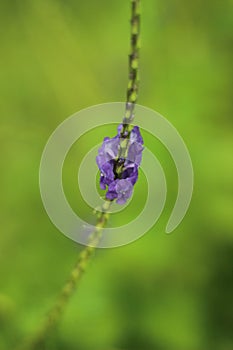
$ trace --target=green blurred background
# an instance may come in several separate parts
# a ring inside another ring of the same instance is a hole
[[[165,211],[154,228],[135,243],[118,248],[98,250],[78,290],[70,302],[59,328],[52,337],[49,349],[116,350],[229,350],[233,348],[232,330],[233,320],[232,300],[233,290],[232,267],[233,258],[232,181],[232,106],[231,95],[232,37],[232,1],[142,0],[142,22],[140,76],[140,104],[153,108],[168,118],[180,132],[190,151],[195,173],[195,183],[192,203],[184,220],[171,236],[164,234],[165,226],[175,201],[177,190],[176,168],[162,145],[148,134],[143,133],[146,144],[158,157],[167,176],[168,194]],[[85,107],[110,101],[124,101],[127,82],[127,57],[129,49],[129,28],[130,6],[127,0],[110,1],[44,0],[0,0],[1,41],[0,70],[1,120],[0,134],[1,162],[0,182],[1,186],[0,284],[0,350],[11,349],[34,331],[51,305],[67,277],[82,247],[62,235],[51,223],[42,205],[38,182],[38,168],[43,147],[53,130],[68,116]],[[77,185],[77,167],[87,150],[106,135],[106,129],[99,128],[96,133],[90,132],[73,147],[64,168],[64,186],[70,201],[77,212],[80,206]],[[136,189],[135,208],[140,208],[145,186],[143,174]],[[124,216],[110,220],[110,225],[125,220]],[[84,205],[80,212],[85,218],[90,214]],[[109,126],[108,133],[112,137],[116,130]]]

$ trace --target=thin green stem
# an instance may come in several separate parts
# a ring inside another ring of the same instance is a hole
[[[140,14],[139,10],[140,0],[132,0],[131,4],[132,8],[131,9],[132,13],[131,20],[131,51],[129,55],[129,78],[127,92],[127,102],[135,104],[137,100],[138,96],[139,68],[139,46],[140,24]]]
[[[131,0],[131,19],[130,21],[131,25],[130,44],[131,42],[129,58],[128,79],[128,83],[126,96],[126,100],[125,115],[123,119],[123,127],[121,133],[121,139],[119,152],[118,157],[120,159],[127,159],[127,152],[129,147],[129,143],[130,133],[132,129],[132,125],[131,124],[134,118],[134,110],[138,97],[139,75],[139,60],[140,38],[140,0]],[[123,164],[120,162],[117,167],[116,171],[119,173],[122,171]]]
[[[106,200],[99,213],[94,231],[90,234],[88,245],[82,250],[74,267],[71,272],[69,277],[61,291],[54,305],[49,312],[41,326],[31,339],[19,349],[23,350],[40,350],[44,349],[44,343],[50,332],[57,326],[70,299],[76,289],[99,242],[100,241],[103,229],[108,221],[109,215],[108,211],[112,202],[106,199]],[[138,76],[139,56],[139,44],[140,22],[140,17],[139,10],[140,0],[131,0],[131,47],[129,57],[129,72],[127,92],[125,116],[123,120],[123,126],[121,134],[123,141],[120,145],[120,149],[118,158],[125,158],[127,151],[131,125],[130,124],[134,117],[133,113],[135,104],[138,97],[138,84],[139,80]],[[118,168],[120,178],[120,174],[121,168]]]
[[[92,233],[89,238],[89,245],[85,247],[79,255],[77,262],[72,270],[70,275],[59,295],[56,302],[47,315],[47,316],[41,326],[31,339],[21,348],[22,350],[27,349],[33,350],[36,349],[41,350],[48,335],[56,326],[61,318],[66,306],[77,287],[78,283],[80,282],[81,278],[85,271],[92,255],[101,238],[101,234],[104,227],[105,226],[109,216],[108,211],[111,205],[111,201],[106,201],[102,207],[96,224],[95,229]]]
[[[133,111],[134,113],[134,108],[138,98],[139,76],[139,61],[140,39],[140,0],[131,0],[131,19],[130,21],[131,25],[131,29],[130,44],[131,42],[129,58],[128,79],[128,83],[126,97],[126,105],[125,116],[123,122],[123,128],[121,134],[122,137],[125,137],[128,133],[130,129],[130,124],[134,118]]]

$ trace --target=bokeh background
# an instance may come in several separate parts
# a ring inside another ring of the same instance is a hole
[[[93,350],[228,350],[233,348],[232,330],[233,320],[232,298],[233,292],[232,265],[233,260],[232,167],[232,75],[232,0],[216,1],[148,0],[142,2],[142,17],[140,91],[139,103],[154,109],[166,117],[179,131],[189,148],[195,172],[195,183],[192,203],[184,220],[171,235],[164,234],[165,226],[175,201],[177,190],[177,178],[175,166],[165,148],[147,133],[143,133],[146,144],[158,157],[167,176],[168,192],[166,207],[159,221],[144,237],[129,245],[118,248],[98,250],[66,311],[58,330],[51,337],[48,349]],[[126,0],[111,1],[49,0],[0,0],[1,69],[0,73],[1,119],[0,135],[1,163],[0,181],[1,187],[0,282],[0,350],[12,349],[35,330],[54,301],[75,262],[82,247],[62,235],[51,223],[42,205],[38,182],[38,172],[41,154],[48,137],[63,120],[80,109],[103,102],[124,101],[127,82],[130,5]],[[90,217],[90,208],[81,204],[77,183],[77,168],[88,149],[106,135],[113,136],[116,130],[111,126],[106,130],[100,128],[87,134],[72,148],[64,167],[64,189],[74,209],[85,218]],[[147,184],[142,175],[136,189],[135,208],[142,206]],[[124,215],[113,218],[109,225],[117,224],[127,219]]]

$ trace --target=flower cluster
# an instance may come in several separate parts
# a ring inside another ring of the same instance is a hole
[[[98,151],[98,156],[96,157],[96,161],[101,173],[100,180],[100,188],[104,190],[108,186],[108,190],[105,197],[110,200],[116,199],[117,204],[123,204],[132,196],[133,186],[136,182],[138,178],[138,169],[142,159],[143,143],[143,139],[140,133],[138,126],[134,126],[130,134],[127,148],[128,152],[126,158],[119,158],[120,143],[122,139],[121,131],[123,127],[121,123],[118,127],[118,134],[112,138],[106,137]],[[120,168],[121,169],[120,173],[116,170]]]

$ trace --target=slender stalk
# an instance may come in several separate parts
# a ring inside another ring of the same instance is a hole
[[[138,98],[139,74],[139,65],[140,33],[140,0],[131,0],[131,34],[130,41],[131,45],[130,47],[128,75],[128,83],[126,97],[126,105],[125,116],[123,120],[123,124],[122,137],[123,137],[128,133],[130,124],[134,118],[133,111],[134,113],[134,108]]]
[[[57,326],[70,299],[79,283],[96,248],[101,238],[102,231],[108,221],[109,215],[108,211],[112,202],[106,199],[106,200],[99,213],[94,231],[91,234],[89,238],[89,244],[83,249],[78,258],[77,262],[72,270],[70,275],[56,301],[41,326],[35,334],[24,346],[19,349],[23,350],[40,350],[44,349],[44,344],[47,337],[52,330]],[[120,143],[119,157],[123,157],[127,151],[128,143],[130,132],[130,124],[134,117],[133,113],[135,104],[138,96],[138,81],[139,45],[140,19],[139,10],[140,0],[131,0],[131,47],[129,57],[129,71],[127,92],[126,103],[125,116],[123,120],[123,126],[121,135],[125,140],[127,142]]]
[[[92,233],[89,238],[89,245],[85,247],[79,255],[77,262],[72,270],[70,275],[59,295],[56,302],[47,315],[47,316],[41,326],[31,339],[19,349],[25,350],[28,349],[35,349],[42,350],[45,341],[49,333],[55,328],[62,316],[64,310],[71,297],[80,281],[82,276],[86,269],[92,255],[94,251],[100,240],[102,231],[109,217],[108,210],[111,204],[111,201],[106,201],[102,207],[96,224],[95,229]]]
[[[140,0],[131,0],[131,21],[130,19],[131,27],[131,32],[130,41],[131,45],[130,47],[128,75],[128,83],[126,95],[126,100],[125,115],[123,119],[123,127],[121,133],[121,137],[120,148],[118,156],[119,159],[127,159],[127,152],[129,144],[130,133],[132,129],[131,124],[134,118],[134,110],[138,97],[139,75],[139,60],[140,38]],[[121,162],[119,162],[116,172],[121,172],[123,166]]]

